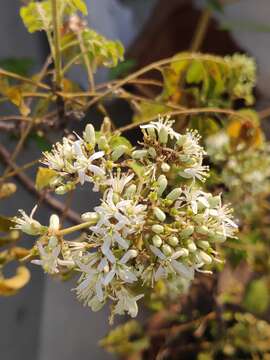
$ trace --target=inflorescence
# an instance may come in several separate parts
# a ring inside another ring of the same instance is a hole
[[[73,269],[81,274],[75,289],[78,299],[95,310],[99,309],[109,300],[113,302],[112,314],[123,314],[127,312],[133,317],[137,315],[137,301],[161,279],[169,284],[181,279],[192,281],[195,271],[210,272],[212,263],[220,260],[214,245],[236,235],[237,227],[232,218],[232,211],[228,205],[222,205],[221,194],[213,195],[204,191],[203,184],[209,172],[208,166],[203,164],[205,152],[199,143],[200,137],[196,131],[188,130],[182,135],[173,129],[173,121],[168,118],[158,120],[142,126],[143,140],[138,148],[132,148],[126,139],[111,132],[107,119],[100,132],[96,132],[91,124],[87,125],[82,138],[72,139],[65,137],[61,143],[57,143],[51,152],[44,153],[43,163],[56,172],[50,186],[60,195],[74,188],[79,184],[92,183],[94,191],[99,191],[102,195],[101,203],[93,211],[82,214],[82,220],[86,225],[88,235],[86,239],[70,241],[64,239],[65,230],[60,231],[59,220],[55,214],[51,216],[49,228],[44,226],[23,212],[21,218],[15,218],[16,228],[32,235],[39,235],[34,255],[38,258],[34,262],[41,265],[47,273],[54,274]]]

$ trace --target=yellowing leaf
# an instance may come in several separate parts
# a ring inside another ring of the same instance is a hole
[[[69,0],[69,4],[75,8],[76,9],[80,11],[83,15],[87,15],[88,13],[87,7],[84,1],[82,0]]]
[[[39,166],[38,171],[36,176],[36,180],[35,184],[37,189],[40,190],[41,190],[46,187],[49,186],[52,180],[57,177],[58,173],[54,170],[46,168],[40,167]]]
[[[195,61],[194,59],[188,68],[186,78],[187,83],[189,84],[193,83],[197,84],[201,82],[204,78],[204,75],[205,71],[204,66],[201,61]]]
[[[13,219],[7,218],[9,217],[0,216],[0,231],[5,232],[9,231],[12,227],[14,227],[15,224],[14,223],[12,220]]]
[[[49,31],[52,21],[52,14],[51,1],[47,0],[40,2],[31,2],[27,5],[20,8],[20,15],[27,29],[31,33],[42,30]]]
[[[17,270],[15,276],[5,279],[7,278],[0,278],[0,295],[5,296],[9,296],[14,294],[28,283],[30,279],[30,274],[29,270],[25,267],[21,266],[17,268]]]
[[[11,195],[15,193],[17,188],[15,184],[8,182],[10,183],[5,183],[1,185],[0,186],[0,199],[6,198],[11,196]]]

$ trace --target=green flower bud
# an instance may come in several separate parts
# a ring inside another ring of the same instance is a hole
[[[136,150],[132,152],[132,158],[135,159],[142,159],[147,156],[148,151],[146,150]]]
[[[149,137],[155,140],[156,138],[156,132],[154,128],[148,128],[147,131]]]
[[[103,123],[102,123],[101,127],[100,131],[101,129],[101,133],[107,134],[111,133],[112,124],[111,123],[111,119],[110,121],[109,117],[104,117]]]
[[[174,247],[178,245],[179,241],[177,237],[175,236],[171,236],[170,238],[169,236],[167,243],[168,241],[169,245],[173,246]]]
[[[203,214],[198,214],[194,216],[193,215],[193,220],[198,224],[204,223],[205,222],[205,218]]]
[[[84,132],[83,131],[83,136],[84,140],[88,143],[94,148],[96,143],[95,129],[94,128],[92,124],[87,124],[87,125]]]
[[[172,253],[172,249],[169,245],[165,244],[163,245],[162,245],[161,249],[165,256],[170,256]]]
[[[153,229],[151,230],[157,234],[160,234],[164,232],[164,227],[162,225],[156,224],[154,225],[152,225],[151,229]]]
[[[174,250],[176,250],[175,255],[179,257],[184,256],[182,257],[187,257],[189,254],[189,250],[185,248],[178,247]]]
[[[176,143],[178,147],[182,147],[184,144],[186,140],[185,135],[180,135]]]
[[[135,184],[131,184],[127,189],[126,188],[125,195],[129,198],[133,197],[135,195],[137,188]]]
[[[83,221],[84,222],[93,221],[93,224],[98,222],[99,219],[99,215],[95,212],[86,212],[81,215],[81,217]]]
[[[212,236],[210,237],[212,238],[208,240],[212,240],[217,242],[222,243],[226,241],[226,236],[224,234],[220,233],[216,233]]]
[[[58,245],[58,240],[56,236],[51,236],[49,239],[48,244],[49,248],[53,249],[54,248]]]
[[[203,235],[207,235],[209,231],[208,227],[204,225],[203,225],[196,227],[196,232]]]
[[[197,245],[201,248],[205,250],[207,250],[210,246],[209,242],[204,240],[199,240],[197,243]]]
[[[169,164],[165,163],[162,163],[161,168],[162,171],[166,173],[170,171],[171,168]]]
[[[194,231],[194,227],[191,225],[188,226],[182,231],[180,235],[182,236],[180,237],[184,239],[187,238],[192,235]]]
[[[199,258],[205,263],[208,264],[212,263],[212,257],[205,252],[201,250],[198,253]]]
[[[165,221],[166,217],[166,215],[162,210],[158,208],[154,208],[154,214],[158,220],[162,222]]]
[[[178,199],[182,192],[181,188],[177,188],[173,189],[167,196],[166,199],[173,201],[174,201]]]
[[[148,149],[148,151],[149,155],[153,158],[156,158],[157,154],[155,149],[152,147]]]
[[[157,192],[158,196],[162,196],[162,195],[166,188],[168,183],[167,179],[165,175],[160,175],[157,180],[158,186]]]
[[[162,238],[161,240],[160,236],[156,235],[154,235],[152,239],[152,241],[153,245],[159,248],[162,244]]]
[[[120,145],[113,150],[115,151],[113,151],[111,156],[113,161],[117,161],[122,155],[126,153],[127,149],[128,149],[126,145]]]
[[[189,240],[187,245],[188,249],[191,253],[195,252],[197,249],[197,247],[195,243],[193,242],[195,241]]]
[[[164,127],[162,127],[159,132],[159,135],[158,133],[160,143],[165,145],[166,143],[167,145],[168,139],[168,130]]]

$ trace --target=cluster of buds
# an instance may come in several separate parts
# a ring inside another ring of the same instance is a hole
[[[231,209],[226,205],[222,205],[221,196],[204,192],[203,185],[209,170],[203,163],[205,152],[199,143],[200,137],[197,132],[188,130],[182,135],[173,130],[173,120],[159,118],[158,121],[142,126],[143,140],[138,148],[133,148],[127,139],[111,132],[107,119],[100,132],[96,133],[90,123],[86,128],[82,138],[76,140],[64,139],[62,144],[57,143],[51,153],[45,153],[44,163],[58,173],[52,184],[57,193],[62,193],[80,183],[89,182],[102,194],[101,204],[92,211],[81,215],[90,234],[85,242],[70,242],[58,237],[64,233],[58,230],[53,232],[41,230],[43,246],[38,246],[42,266],[49,272],[53,273],[66,266],[81,273],[76,291],[79,300],[97,311],[109,300],[113,301],[113,314],[129,313],[133,318],[138,313],[137,302],[148,291],[154,287],[155,282],[161,279],[165,282],[175,284],[179,278],[189,282],[193,279],[195,271],[210,272],[212,263],[219,260],[215,245],[235,235],[238,226],[232,220]],[[24,216],[24,220],[17,219],[17,227],[25,231],[28,218]],[[51,254],[55,261],[49,262],[47,254]],[[37,226],[31,216],[28,223]],[[44,246],[44,240],[47,236],[47,242]]]

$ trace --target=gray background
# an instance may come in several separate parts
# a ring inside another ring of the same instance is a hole
[[[32,281],[21,293],[14,297],[8,298],[0,298],[0,360],[54,360],[109,359],[113,358],[98,347],[97,342],[108,330],[108,309],[97,313],[93,313],[79,304],[70,290],[72,283],[60,283],[52,279],[45,278],[39,268],[32,266]],[[120,1],[108,0],[89,0],[89,14],[90,24],[108,37],[122,40],[126,46],[131,43],[147,17],[155,1],[124,0]],[[35,58],[38,64],[44,59],[46,47],[41,35],[29,35],[24,28],[18,15],[20,1],[0,0],[0,58],[29,56]],[[270,93],[270,70],[269,64],[270,34],[245,31],[236,31],[232,34],[240,44],[256,57],[259,67],[259,88],[264,94],[266,103]],[[270,25],[270,0],[242,0],[226,8],[226,17],[233,19],[250,19]],[[19,196],[12,198],[7,202],[0,202],[1,212],[12,216],[20,206],[29,211],[35,203],[35,199],[19,187]],[[74,206],[77,210],[91,209],[97,200],[86,189],[78,192]],[[30,144],[21,163],[26,162],[38,156],[38,152]],[[49,219],[49,210],[43,208],[38,214],[39,219],[45,222]],[[77,72],[75,77],[84,83],[85,77]],[[105,74],[99,74],[100,79],[104,79]],[[201,1],[196,1],[197,6],[201,6]],[[2,135],[1,141],[7,142]],[[32,241],[29,237],[26,241]]]

